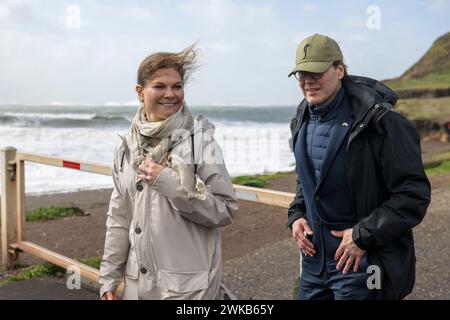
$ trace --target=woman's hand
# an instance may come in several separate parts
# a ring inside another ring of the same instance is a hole
[[[146,159],[138,168],[139,172],[138,178],[148,183],[153,184],[154,182],[161,172],[166,166],[165,164],[168,158],[168,153],[166,152],[159,163],[157,163],[150,159]]]
[[[117,295],[116,291],[107,291],[109,292],[105,292],[101,298],[101,300],[119,300]]]

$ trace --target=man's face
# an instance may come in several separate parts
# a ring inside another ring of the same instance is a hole
[[[338,67],[331,66],[328,70],[324,72],[322,78],[316,80],[312,75],[308,75],[304,77],[299,81],[301,89],[305,98],[310,104],[314,105],[319,106],[328,101],[337,91],[340,87],[341,80],[344,76],[344,67],[341,65],[336,66]]]

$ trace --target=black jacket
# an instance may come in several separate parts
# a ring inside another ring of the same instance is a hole
[[[391,110],[397,99],[395,93],[382,83],[365,77],[347,76],[341,81],[349,96],[355,117],[348,137],[346,172],[354,211],[359,222],[353,227],[353,240],[362,249],[367,250],[369,264],[380,266],[382,279],[381,290],[377,290],[377,299],[401,299],[411,292],[415,282],[415,258],[412,228],[422,221],[430,201],[431,193],[429,182],[425,174],[421,158],[420,138],[416,129],[405,117]],[[300,217],[306,217],[305,203],[301,181],[297,180],[297,190],[295,198],[288,211],[288,222],[289,226]],[[291,122],[291,131],[294,138],[303,123],[307,101],[303,100],[300,104],[294,117]]]

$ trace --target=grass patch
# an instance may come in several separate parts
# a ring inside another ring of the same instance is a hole
[[[41,208],[31,211],[26,212],[26,221],[39,221],[54,220],[58,218],[68,217],[78,215],[88,215],[81,209],[77,207],[69,207],[52,206],[45,208]],[[1,224],[1,217],[0,219],[0,226]]]
[[[437,161],[445,161],[450,160],[450,150],[443,152],[436,155],[432,157],[432,160]]]
[[[425,161],[424,162],[424,167],[426,170],[435,168],[440,166],[444,162],[446,161],[450,161],[450,150],[445,150],[447,151],[442,151],[438,153],[431,156],[432,157]]]
[[[266,185],[266,181],[265,180],[255,176],[239,176],[232,179],[233,184],[243,185],[248,186],[262,188]]]
[[[446,119],[450,118],[450,97],[443,97],[439,98],[425,98],[401,99],[397,102],[395,106],[395,110],[402,113],[410,120],[435,120]]]
[[[72,216],[77,215],[79,211],[75,208],[71,207],[71,208],[62,207],[58,206],[51,206],[47,208],[40,208],[26,213],[26,221],[49,220],[53,220],[59,218]]]
[[[28,280],[32,278],[44,278],[56,276],[58,272],[65,273],[65,270],[62,268],[50,263],[44,263],[40,264],[36,264],[26,268],[19,273],[11,276],[4,280],[0,281],[0,286],[6,285],[15,282],[19,281]],[[100,269],[101,259],[100,257],[90,257],[79,259],[78,261],[96,269]]]
[[[445,174],[450,173],[450,160],[446,160],[437,166],[430,168],[426,169],[425,171],[428,177],[436,176]]]
[[[102,258],[98,257],[89,257],[87,258],[79,259],[79,262],[83,263],[87,265],[96,269],[100,269],[100,265],[102,260]]]
[[[0,282],[0,286],[2,286],[14,282],[26,280],[33,278],[44,278],[54,276],[59,272],[64,272],[63,269],[55,265],[48,263],[41,264],[37,264],[26,268],[21,272],[15,275],[11,276],[4,280]]]
[[[243,185],[248,186],[254,187],[263,188],[267,185],[267,182],[272,179],[277,179],[287,177],[291,175],[291,173],[289,172],[279,172],[279,173],[263,175],[245,176],[238,176],[233,178],[232,180],[233,184]]]
[[[385,81],[388,86],[395,90],[402,90],[425,89],[444,89],[450,87],[450,73],[433,73],[426,76],[419,78],[415,79],[403,80],[395,80]]]

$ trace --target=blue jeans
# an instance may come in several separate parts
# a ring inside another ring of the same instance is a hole
[[[367,259],[363,258],[358,272],[353,272],[351,269],[347,274],[343,274],[341,270],[336,269],[337,262],[333,260],[327,259],[325,268],[319,276],[314,275],[308,272],[307,267],[302,268],[300,283],[299,300],[371,300],[375,299],[375,291],[367,288],[367,280],[370,274],[365,273],[368,265]]]

